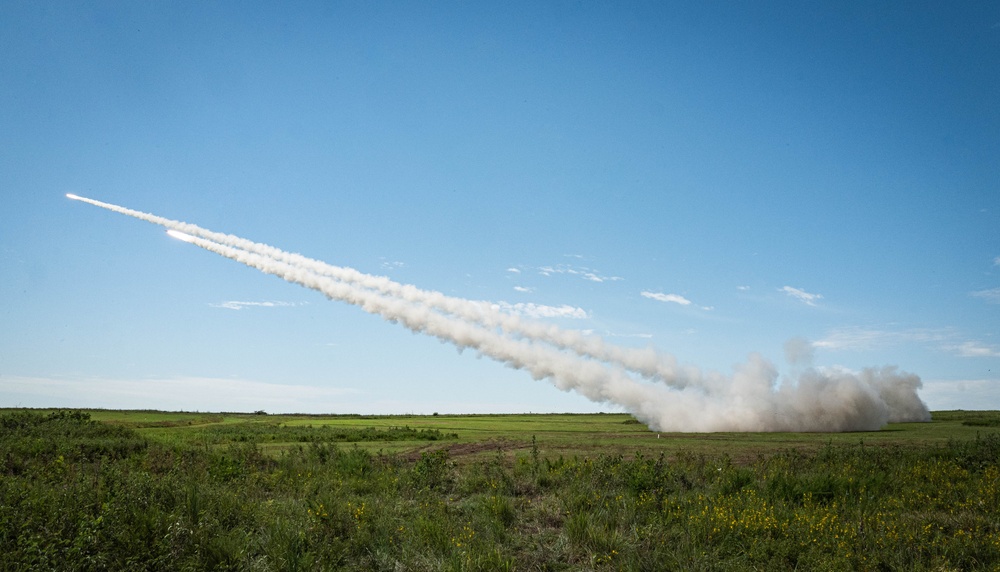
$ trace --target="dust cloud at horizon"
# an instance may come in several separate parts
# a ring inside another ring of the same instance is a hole
[[[350,303],[415,332],[426,334],[462,349],[470,349],[513,368],[526,371],[537,380],[548,379],[560,390],[577,392],[593,401],[618,405],[654,430],[695,432],[734,431],[843,431],[876,430],[891,422],[930,420],[929,411],[917,393],[921,379],[890,366],[854,372],[842,369],[814,367],[802,342],[790,341],[785,350],[795,370],[791,376],[780,376],[774,364],[754,353],[730,375],[679,366],[676,357],[652,348],[636,349],[612,345],[601,338],[508,314],[488,303],[452,297],[318,261],[250,240],[68,193],[67,197],[165,227],[172,236],[253,268],[322,293],[330,299]]]

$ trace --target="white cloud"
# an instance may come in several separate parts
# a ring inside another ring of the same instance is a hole
[[[383,259],[380,265],[382,269],[389,270],[401,268],[405,266],[405,263],[400,261],[391,261]]]
[[[513,267],[511,267],[506,270],[506,271],[510,273],[520,274],[521,272],[521,270],[517,268]]]
[[[357,389],[290,384],[280,384],[240,379],[178,376],[172,378],[130,379],[1,376],[0,381],[0,400],[26,407],[65,407],[127,409],[149,409],[188,411],[246,411],[265,410],[269,412],[313,412],[318,413],[342,411],[344,396],[361,393]]]
[[[830,331],[826,337],[811,344],[815,347],[837,350],[868,350],[885,345],[896,338],[896,334],[890,332],[860,328],[844,328]]]
[[[997,266],[1000,266],[1000,255],[993,260],[993,264]]]
[[[962,357],[1000,357],[1000,348],[988,345],[975,341],[967,341],[956,345],[946,346],[944,347]]]
[[[628,338],[651,339],[655,336],[649,333],[635,333],[627,334],[617,333],[610,331],[604,331],[601,335],[606,338]],[[585,335],[591,335],[595,334],[595,330],[591,329],[584,329],[579,331]]]
[[[831,330],[823,339],[812,342],[814,347],[836,350],[871,350],[897,344],[914,342],[921,343],[941,342],[955,338],[955,331],[948,329],[912,329],[890,330],[856,327],[848,327]]]
[[[609,337],[624,338],[652,339],[655,335],[648,333],[623,334],[619,334],[611,332],[606,332],[605,336]]]
[[[619,281],[624,279],[622,277],[614,276],[606,276],[599,273],[598,271],[584,267],[576,267],[571,265],[562,264],[554,266],[544,266],[538,268],[538,272],[545,276],[551,276],[555,274],[563,274],[577,276],[589,281],[601,283],[608,281]]]
[[[746,291],[750,290],[750,286],[740,285],[735,288],[740,291]]]
[[[810,306],[816,306],[816,300],[821,299],[822,295],[807,292],[803,290],[789,286],[785,286],[778,291],[781,291],[792,297],[796,298]]]
[[[241,301],[226,301],[221,303],[209,304],[212,307],[229,309],[234,310],[240,310],[247,307],[292,307],[301,305],[297,303],[268,301],[261,302]]]
[[[836,350],[871,350],[901,343],[914,342],[941,342],[953,337],[955,332],[945,329],[916,329],[888,330],[857,327],[847,327],[832,330],[822,339],[812,342],[814,347]]]
[[[927,345],[936,350],[949,352],[960,357],[1000,357],[1000,348],[981,342],[968,340],[959,342],[959,333],[950,328],[889,330],[855,327],[832,329],[825,337],[812,343],[813,347],[836,350],[868,351],[905,343],[915,343]]]
[[[518,292],[526,293],[530,293],[534,291],[534,289],[529,287],[518,286],[514,286],[513,289]]]
[[[692,304],[692,302],[683,296],[676,294],[666,294],[658,292],[642,291],[641,296],[658,301],[663,302],[675,303],[684,306],[688,306]],[[714,306],[695,306],[705,311],[710,311],[714,310]]]
[[[994,289],[989,289],[972,292],[969,295],[983,299],[990,303],[1000,304],[1000,288],[992,288]]]
[[[667,294],[656,292],[642,291],[641,294],[644,297],[662,302],[669,302],[678,304],[684,306],[690,305],[691,301],[682,296],[675,294]]]
[[[587,312],[581,308],[568,305],[554,306],[530,303],[521,303],[511,304],[507,302],[492,303],[492,307],[510,314],[531,318],[561,318],[584,319],[588,318]]]

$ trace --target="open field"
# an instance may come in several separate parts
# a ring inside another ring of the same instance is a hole
[[[992,430],[1000,431],[1000,412],[934,411],[932,422],[890,424],[881,431],[837,433],[654,433],[627,414],[550,414],[391,416],[331,415],[262,415],[239,413],[207,413],[88,410],[93,420],[133,427],[141,434],[159,442],[221,446],[253,440],[269,453],[276,454],[291,446],[315,441],[352,442],[371,452],[410,453],[445,448],[456,458],[498,450],[525,453],[535,444],[542,457],[577,456],[612,454],[674,455],[679,452],[702,455],[726,455],[738,460],[750,460],[759,455],[790,449],[809,451],[832,444],[903,445],[942,445],[951,440],[969,439]],[[345,434],[368,429],[387,431],[401,428],[414,431],[396,440],[387,438],[358,439]]]
[[[625,415],[324,416],[126,411],[0,411],[0,570],[674,570],[998,570],[1000,561],[1000,412],[936,412],[931,423],[891,425],[879,432],[829,434],[655,434]]]

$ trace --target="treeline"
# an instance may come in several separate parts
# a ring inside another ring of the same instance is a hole
[[[303,442],[275,458],[264,455],[254,441],[219,448],[152,442],[125,427],[96,423],[80,412],[27,413],[0,415],[0,570],[669,570],[673,569],[782,570],[992,570],[1000,560],[1000,437],[995,433],[941,447],[830,446],[816,453],[779,452],[746,464],[695,455],[650,458],[607,455],[592,458],[548,459],[536,449],[517,456],[499,451],[472,462],[454,464],[444,448],[412,460],[327,442]]]

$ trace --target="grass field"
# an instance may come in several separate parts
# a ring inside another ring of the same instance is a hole
[[[356,445],[371,452],[410,453],[447,448],[455,459],[497,450],[523,453],[532,448],[533,439],[540,454],[545,457],[640,453],[649,456],[682,452],[701,455],[726,455],[739,460],[751,460],[757,456],[785,449],[812,451],[831,444],[908,445],[942,445],[951,440],[965,440],[990,431],[1000,431],[1000,412],[943,411],[934,413],[931,423],[890,424],[881,431],[834,433],[653,433],[628,414],[522,414],[500,415],[369,416],[351,415],[260,415],[256,414],[89,410],[94,420],[128,426],[157,442],[219,445],[240,442],[243,433],[255,432],[255,440],[265,451],[274,454],[302,442],[302,430],[314,431],[316,438],[323,438],[325,431],[387,430],[401,428],[440,433],[426,435],[434,439],[420,439],[418,435],[408,435],[399,440],[356,440]]]
[[[626,415],[323,416],[133,411],[0,411],[0,570],[1000,570],[1000,412],[936,412],[931,423],[891,425],[878,432],[831,434],[656,434]]]

